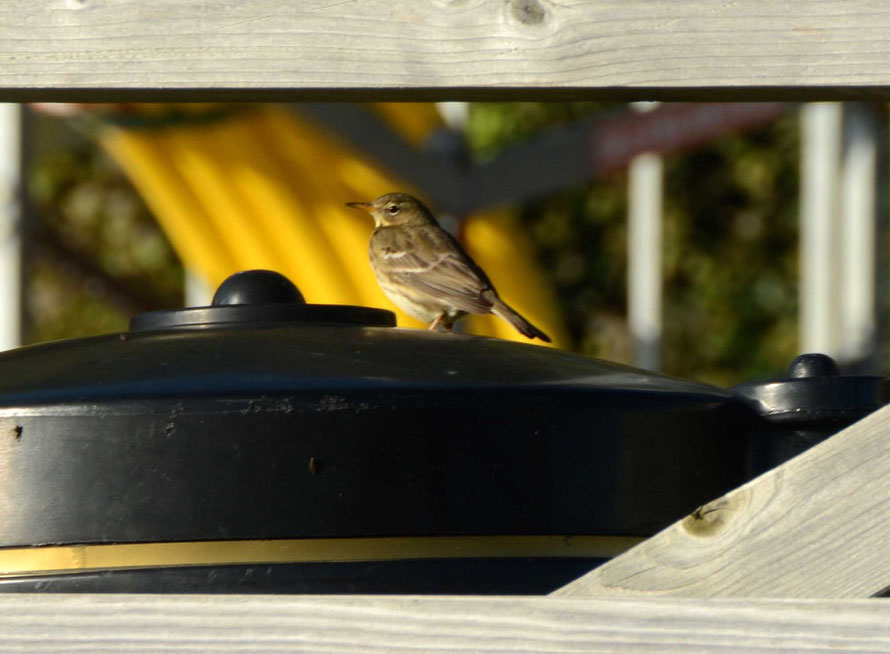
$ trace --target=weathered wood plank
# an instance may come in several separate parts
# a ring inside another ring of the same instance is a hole
[[[419,98],[596,97],[622,99],[735,99],[840,98],[863,94],[890,98],[890,6],[882,0],[748,0],[741,2],[634,0],[302,0],[296,3],[273,0],[153,0],[7,0],[0,4],[0,100],[83,100],[206,98],[228,99]]]
[[[890,603],[877,600],[824,601],[604,599],[582,600],[543,598],[231,596],[0,595],[0,647],[3,651],[58,652],[285,652],[583,652],[861,652],[890,650]]]
[[[600,596],[606,594],[637,594],[700,597],[767,597],[820,598],[871,597],[890,586],[890,407],[885,407],[799,456],[700,509],[651,538],[554,593],[563,596]]]

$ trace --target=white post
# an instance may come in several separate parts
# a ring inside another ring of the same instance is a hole
[[[645,153],[632,158],[628,172],[628,320],[634,355],[634,364],[642,369],[659,370],[661,363],[662,313],[662,219],[663,161],[659,154]],[[640,110],[652,108],[655,103],[647,103]]]
[[[876,249],[877,227],[876,190],[880,131],[875,113],[869,105],[847,104],[845,108],[844,153],[841,181],[841,217],[843,258],[840,273],[842,291],[840,308],[841,320],[839,355],[842,363],[868,366],[875,353],[877,324],[877,280]]]
[[[453,102],[439,102],[435,104],[439,114],[448,128],[455,131],[462,132],[465,130],[469,117],[469,102]]]
[[[214,294],[214,290],[201,277],[186,269],[184,284],[184,307],[201,307],[210,305]]]
[[[837,299],[838,266],[840,254],[838,245],[838,181],[841,149],[842,107],[839,103],[816,103],[803,106],[801,114],[801,157],[800,242],[800,351],[805,352],[822,352],[834,356],[838,354],[839,325]]]
[[[17,104],[0,104],[0,351],[21,345],[21,254],[20,221],[23,216],[21,198],[23,173],[21,169],[22,157],[22,106]]]

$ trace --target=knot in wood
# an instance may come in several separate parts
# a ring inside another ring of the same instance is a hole
[[[712,537],[724,531],[728,526],[738,507],[738,502],[733,498],[721,498],[698,508],[682,521],[682,527],[689,534],[699,537]]]
[[[510,12],[516,20],[525,25],[536,25],[542,23],[546,17],[546,13],[543,7],[535,0],[510,0],[509,5]]]

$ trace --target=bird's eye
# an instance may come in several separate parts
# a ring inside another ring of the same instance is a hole
[[[394,204],[388,207],[387,210],[389,214],[393,215],[397,214],[400,210],[399,206]]]

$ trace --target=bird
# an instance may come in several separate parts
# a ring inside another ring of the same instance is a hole
[[[435,330],[441,325],[445,331],[451,331],[453,324],[468,314],[493,314],[505,320],[526,337],[550,343],[551,338],[504,302],[488,277],[452,235],[442,228],[430,210],[419,199],[404,193],[387,193],[370,202],[347,202],[347,206],[367,211],[376,223],[369,242],[369,256],[372,269],[382,290],[391,301],[406,313],[429,324],[429,330]]]

